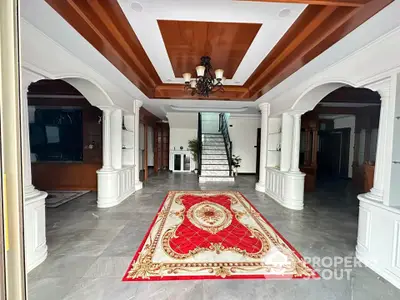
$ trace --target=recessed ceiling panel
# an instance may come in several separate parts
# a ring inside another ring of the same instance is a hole
[[[189,72],[195,75],[195,68],[200,62],[201,56],[207,56],[211,57],[211,63],[214,69],[223,69],[225,78],[231,79],[234,75],[240,63],[245,55],[261,26],[261,24],[242,23],[205,22],[191,21],[158,20],[158,24],[174,73],[176,77],[182,77],[182,73]]]

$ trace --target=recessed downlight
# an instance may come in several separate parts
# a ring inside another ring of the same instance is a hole
[[[140,3],[136,2],[132,2],[130,6],[131,6],[131,9],[137,12],[141,12],[143,11],[143,7]]]
[[[284,9],[283,9],[279,12],[278,16],[282,18],[289,17],[291,14],[291,10],[286,8]]]

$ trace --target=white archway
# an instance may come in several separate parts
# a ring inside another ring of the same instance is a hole
[[[314,109],[317,104],[326,96],[339,88],[347,86],[352,87],[356,87],[349,82],[343,81],[331,81],[333,82],[320,83],[312,86],[300,95],[292,106],[291,110],[296,111],[301,111],[306,112]]]
[[[59,79],[64,81],[70,84],[78,90],[88,101],[92,105],[107,111],[108,122],[103,122],[103,132],[105,123],[110,127],[110,112],[118,110],[121,111],[113,102],[107,93],[93,80],[81,77],[79,74],[64,74],[56,76],[46,76],[22,67],[22,89],[21,93],[22,113],[22,129],[23,139],[22,143],[24,183],[24,206],[25,228],[25,247],[27,271],[29,272],[45,260],[47,256],[47,252],[45,210],[45,199],[48,193],[37,190],[32,184],[31,159],[29,132],[28,91],[28,87],[33,83],[46,79],[52,80]],[[117,179],[111,182],[117,185],[110,187],[107,183],[104,189],[108,192],[112,188],[118,191],[118,180],[120,172],[111,168],[107,174],[107,178],[111,176]],[[107,144],[109,150],[111,143],[109,139]],[[128,170],[127,173],[132,174],[133,170]],[[103,136],[103,150],[105,141]],[[121,130],[122,120],[119,129]],[[100,173],[97,177],[100,178]]]

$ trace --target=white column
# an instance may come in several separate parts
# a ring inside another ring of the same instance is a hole
[[[143,188],[143,183],[139,180],[140,158],[140,142],[139,138],[140,124],[140,107],[144,104],[140,101],[135,99],[135,141],[134,145],[135,153],[135,191],[139,190]]]
[[[100,208],[106,208],[115,206],[121,202],[120,195],[121,194],[118,175],[118,170],[113,168],[112,159],[112,149],[111,142],[112,144],[111,133],[111,115],[115,109],[111,107],[98,107],[103,111],[102,124],[102,137],[103,165],[101,169],[97,171],[98,188],[97,195],[97,206]]]
[[[299,166],[300,142],[301,124],[301,115],[300,113],[296,113],[292,115],[293,119],[293,131],[292,146],[291,161],[290,172],[295,173],[300,173]]]
[[[291,115],[287,113],[283,113],[282,117],[281,138],[281,149],[280,166],[280,170],[284,172],[288,172],[290,168],[291,162],[291,154],[293,130],[293,119]]]
[[[381,106],[379,123],[377,147],[375,163],[374,178],[373,187],[369,193],[363,195],[359,195],[359,199],[365,197],[371,200],[382,202],[385,200],[388,204],[389,199],[391,164],[392,164],[391,159],[393,143],[393,137],[392,139],[395,107],[395,99],[391,99],[390,97],[395,97],[397,93],[390,93],[391,89],[395,90],[394,85],[389,78],[382,81],[366,86],[368,88],[374,91],[378,91],[381,97]]]
[[[48,193],[37,190],[32,184],[30,143],[29,128],[28,92],[28,87],[33,82],[42,79],[23,69],[22,76],[21,101],[22,137],[22,150],[23,168],[24,200],[24,215],[25,245],[27,272],[29,272],[45,260],[47,256],[46,230],[45,226],[46,222],[45,211],[45,199]]]
[[[115,169],[121,169],[122,165],[122,111],[121,109],[117,109],[111,113],[111,151],[112,167]]]
[[[102,121],[103,129],[102,149],[103,151],[103,166],[101,170],[104,171],[111,171],[113,170],[112,163],[111,142],[111,114],[113,110],[112,108],[106,107],[102,107],[103,115]]]
[[[265,192],[266,169],[267,165],[268,145],[268,123],[270,107],[269,103],[263,103],[259,105],[261,112],[261,130],[260,153],[260,157],[259,176],[259,180],[256,184],[255,189],[260,192]]]

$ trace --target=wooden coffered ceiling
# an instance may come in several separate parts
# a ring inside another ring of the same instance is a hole
[[[252,101],[271,89],[330,47],[393,1],[392,0],[238,0],[242,1],[265,2],[292,3],[308,4],[302,13],[273,48],[265,57],[253,73],[242,86],[225,86],[225,93],[216,93],[207,99]],[[183,89],[183,85],[163,83],[121,8],[116,0],[46,0],[60,15],[149,98],[170,98],[205,99],[189,96]],[[194,68],[198,63],[202,55],[211,55],[213,67],[224,69],[227,77],[232,78],[260,28],[262,24],[158,20],[159,27],[175,76],[180,77],[182,73],[189,71],[194,74]]]
[[[231,79],[259,30],[262,24],[235,23],[184,21],[180,21],[158,20],[159,29],[162,35],[165,46],[176,77],[182,77],[182,73],[189,72],[195,75],[195,67],[199,65],[201,56],[208,56],[212,58],[211,63],[215,69],[223,69],[225,78]]]

